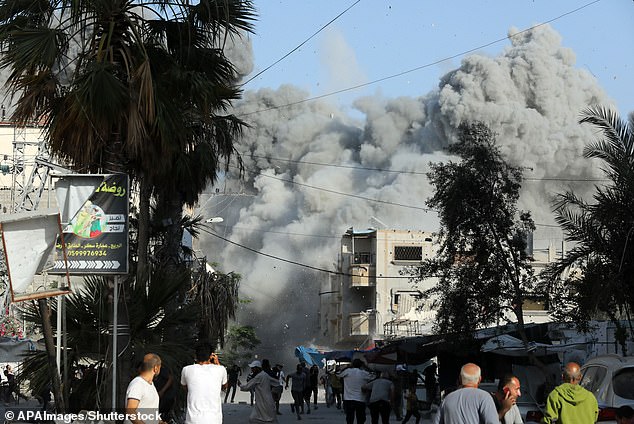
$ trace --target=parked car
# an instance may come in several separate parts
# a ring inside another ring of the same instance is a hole
[[[582,378],[580,385],[594,394],[597,399],[599,407],[599,415],[598,422],[605,423],[615,423],[615,413],[617,408],[624,405],[634,406],[634,356],[623,357],[618,355],[610,354],[598,356],[587,361],[581,368]],[[541,413],[537,411],[529,411],[526,422],[539,422],[541,418]]]

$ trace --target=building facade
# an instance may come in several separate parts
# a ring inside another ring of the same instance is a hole
[[[432,233],[419,231],[371,229],[361,231],[350,229],[342,236],[338,264],[338,275],[333,275],[320,292],[320,313],[322,334],[334,345],[346,348],[370,346],[374,340],[420,335],[430,332],[434,316],[430,302],[422,300],[422,291],[436,283],[433,278],[415,287],[408,276],[402,273],[409,267],[420,264],[422,260],[434,255]]]
[[[375,340],[385,340],[431,334],[435,318],[433,299],[423,299],[422,293],[437,283],[436,277],[415,283],[407,275],[406,270],[435,255],[434,235],[430,232],[420,231],[378,229],[356,230],[351,228],[342,236],[338,261],[338,272],[322,285],[320,293],[320,326],[322,335],[332,346],[343,349],[362,348],[373,345]],[[524,306],[524,323],[551,322],[544,300],[527,296]],[[533,242],[529,241],[533,267],[536,275],[552,262],[565,253],[565,245],[558,252],[551,243],[547,249],[532,249]],[[509,314],[500,323],[512,322],[515,318]]]

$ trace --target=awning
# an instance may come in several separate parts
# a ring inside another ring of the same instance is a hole
[[[584,350],[586,342],[580,343],[561,345],[555,345],[543,343],[529,342],[526,348],[521,340],[507,334],[503,334],[489,339],[481,347],[481,352],[489,352],[502,355],[518,357],[525,356],[529,353],[533,353],[537,356],[544,356],[556,353],[562,353],[576,348]]]
[[[299,346],[295,348],[295,355],[300,361],[304,361],[309,366],[316,365],[322,368],[325,366],[326,358],[323,352],[319,352],[317,349],[309,347]]]
[[[0,337],[0,362],[21,362],[29,352],[33,352],[37,350],[37,346],[32,340],[15,338]]]

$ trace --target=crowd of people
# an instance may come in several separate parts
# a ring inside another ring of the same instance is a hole
[[[426,401],[419,401],[416,390],[420,377],[417,371],[409,372],[403,367],[391,372],[384,371],[377,373],[367,368],[360,359],[354,359],[350,365],[323,369],[300,362],[290,374],[286,375],[281,364],[272,365],[268,360],[254,360],[249,365],[250,371],[243,384],[240,380],[243,371],[237,366],[226,368],[220,364],[210,345],[203,344],[196,348],[196,363],[183,368],[180,379],[181,386],[187,391],[185,423],[190,424],[222,424],[222,390],[225,402],[234,402],[236,389],[250,393],[252,407],[249,422],[254,424],[275,423],[280,412],[280,401],[283,390],[290,388],[293,401],[290,407],[297,420],[318,409],[319,384],[323,386],[326,407],[343,409],[346,424],[365,424],[367,408],[370,412],[371,424],[388,424],[391,415],[404,424],[414,417],[416,424],[421,422],[421,407],[430,410],[431,402],[439,404],[431,419],[434,424],[522,424],[523,420],[516,402],[521,395],[521,384],[517,376],[509,374],[501,378],[495,392],[491,393],[479,388],[482,379],[480,367],[472,362],[463,365],[458,376],[456,389],[444,395],[442,401],[438,398],[436,365],[432,364],[423,371]],[[565,365],[562,374],[562,384],[554,388],[547,397],[542,423],[588,424],[597,422],[599,410],[595,396],[580,385],[581,374],[579,365],[572,362]],[[139,369],[139,376],[131,381],[126,392],[126,409],[128,413],[157,410],[164,393],[152,383],[161,373],[161,360],[156,354],[146,354]],[[634,410],[627,405],[616,410],[616,424],[634,424]],[[131,424],[152,424],[140,420]],[[170,372],[165,378],[172,378]]]

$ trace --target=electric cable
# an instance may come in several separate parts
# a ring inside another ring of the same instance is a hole
[[[467,54],[476,52],[492,45],[505,41],[510,38],[514,38],[570,15],[602,1],[603,0],[595,0],[557,16],[539,24],[534,25],[528,28],[511,35],[480,45],[426,64],[368,82],[359,84],[301,100],[285,104],[257,110],[235,115],[238,117],[243,117],[268,111],[285,108],[304,103],[344,93],[392,79],[417,71],[434,66],[446,61],[458,58]]]
[[[239,84],[239,87],[242,87],[258,77],[289,56],[300,48],[310,40],[330,25],[347,12],[362,0],[358,0],[352,4],[320,28],[310,36],[294,48],[284,55],[279,59],[265,68],[243,83]]]
[[[257,175],[296,185],[314,189],[334,194],[350,197],[373,202],[412,209],[420,210],[427,213],[433,211],[432,209],[419,206],[408,205],[394,202],[371,198],[359,195],[351,194],[316,186],[282,178],[266,174],[260,171],[245,171],[253,175]],[[237,168],[235,165],[227,165],[232,168]]]
[[[375,168],[359,166],[334,164],[319,162],[286,159],[250,154],[245,156],[261,159],[265,159],[271,161],[278,161],[282,162],[313,165],[329,167],[349,169],[381,172],[414,175],[422,175],[426,176],[428,172],[416,171],[409,171],[395,170],[383,168]],[[523,177],[522,181],[551,181],[574,182],[598,182],[611,181],[608,179],[582,178],[570,178],[548,177],[537,178],[535,177]]]
[[[358,277],[355,275],[338,271],[334,271],[298,262],[263,252],[236,242],[221,236],[208,229],[207,226],[202,225],[200,229],[207,234],[222,240],[228,243],[257,254],[263,256],[276,260],[298,266],[316,271],[327,273],[333,275],[351,277]],[[376,279],[410,279],[413,277],[401,276],[375,276]]]

